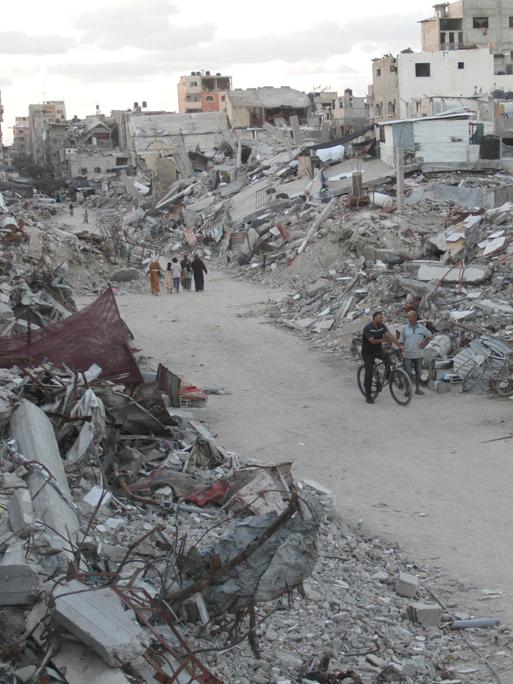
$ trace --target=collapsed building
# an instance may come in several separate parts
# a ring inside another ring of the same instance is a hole
[[[224,388],[200,387],[160,364],[146,366],[132,348],[133,338],[119,315],[114,291],[99,283],[100,295],[77,312],[71,287],[77,260],[92,282],[94,265],[105,259],[109,279],[126,288],[126,279],[138,279],[148,254],[201,248],[207,258],[226,255],[259,278],[280,277],[280,271],[299,269],[327,240],[340,243],[347,262],[334,262],[288,302],[277,303],[282,323],[324,338],[367,312],[366,298],[389,297],[390,306],[398,308],[397,261],[389,246],[372,254],[364,232],[391,240],[411,273],[418,264],[405,258],[421,256],[422,240],[378,207],[347,207],[337,197],[325,201],[320,173],[340,164],[341,146],[309,146],[314,176],[299,177],[295,157],[305,150],[305,143],[295,150],[271,129],[265,144],[259,139],[233,180],[209,186],[215,166],[237,168],[233,152],[217,164],[218,152],[190,178],[174,181],[164,194],[141,197],[125,187],[125,196],[109,191],[99,208],[99,232],[70,232],[46,206],[5,193],[0,264],[4,325],[0,334],[0,511],[0,674],[8,681],[149,683],[298,682],[348,681],[353,684],[446,679],[472,661],[458,632],[465,613],[447,613],[421,583],[431,572],[408,565],[396,550],[338,521],[332,493],[312,480],[296,482],[289,462],[256,463],[228,451],[201,420],[201,406]],[[430,236],[430,263],[420,264],[416,280],[402,275],[408,289],[427,282],[426,307],[452,303],[450,286],[431,292],[434,256],[442,254],[451,275],[450,259],[503,221],[505,209],[453,217],[450,226],[435,233],[426,219],[423,235]],[[485,621],[492,631],[474,636],[486,648],[510,633],[495,620]],[[491,660],[477,664],[467,682],[482,682]],[[266,202],[247,190],[263,177],[267,183]],[[41,266],[65,257],[71,266],[47,271]],[[486,282],[487,274],[467,273],[473,284]],[[312,325],[303,325],[306,306],[312,311]],[[450,238],[464,229],[471,231],[457,243]],[[491,244],[477,249],[495,254]]]

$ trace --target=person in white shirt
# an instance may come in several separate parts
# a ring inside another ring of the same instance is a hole
[[[431,332],[424,326],[418,323],[417,313],[413,310],[408,312],[408,323],[401,329],[400,338],[400,342],[404,345],[403,358],[403,365],[404,369],[413,380],[414,373],[416,389],[415,394],[424,396],[424,392],[420,389],[420,383],[423,363],[424,349],[426,345],[432,337]]]
[[[174,288],[176,293],[179,294],[182,270],[181,266],[176,257],[172,259],[171,271],[172,269],[173,282]]]

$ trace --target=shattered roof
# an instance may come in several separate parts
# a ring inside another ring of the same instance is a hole
[[[308,96],[304,93],[289,87],[282,87],[278,88],[267,86],[266,87],[245,89],[235,89],[227,94],[232,104],[237,107],[262,107],[270,109],[282,107],[303,108],[307,108],[310,103]]]
[[[182,134],[197,134],[216,133],[228,127],[226,114],[219,112],[189,114],[170,114],[133,116],[129,120],[129,124],[130,132],[136,137],[175,136]]]

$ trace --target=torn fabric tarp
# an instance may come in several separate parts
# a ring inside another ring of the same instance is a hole
[[[109,288],[87,307],[63,320],[36,331],[10,337],[0,337],[0,367],[6,368],[16,365],[28,365],[48,360],[58,367],[65,365],[77,372],[87,370],[94,363],[98,364],[103,370],[101,377],[129,385],[142,383],[143,379],[128,345],[130,334],[120,315],[112,289]]]

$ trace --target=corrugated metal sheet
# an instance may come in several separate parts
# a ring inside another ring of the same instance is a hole
[[[479,376],[478,366],[486,359],[484,366],[484,371],[478,382],[473,385],[475,381],[469,378],[468,383],[464,383],[464,388],[477,393],[486,393],[490,388],[490,381],[494,379],[503,366],[504,362],[503,358],[495,359],[493,355],[504,357],[511,355],[513,351],[508,345],[497,339],[489,336],[483,336],[474,340],[464,349],[455,356],[453,360],[454,364],[454,371],[465,378],[476,368],[476,376]]]

